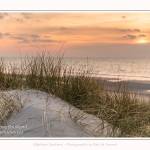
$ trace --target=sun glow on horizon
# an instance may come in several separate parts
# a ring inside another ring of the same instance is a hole
[[[145,39],[139,39],[137,42],[141,44],[143,43],[147,43],[149,42]]]

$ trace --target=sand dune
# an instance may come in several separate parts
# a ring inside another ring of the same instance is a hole
[[[90,115],[76,108],[59,98],[57,98],[50,94],[41,91],[33,90],[28,90],[24,91],[18,90],[12,90],[14,91],[9,91],[4,93],[11,95],[16,103],[17,103],[19,98],[19,100],[23,105],[22,109],[18,112],[16,113],[12,113],[4,126],[1,126],[0,132],[0,136],[3,137],[103,137],[110,136],[111,129],[108,127],[108,123],[106,123],[102,122],[102,120],[92,115]]]

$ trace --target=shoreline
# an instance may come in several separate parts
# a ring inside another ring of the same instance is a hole
[[[119,84],[125,85],[127,88],[133,92],[135,92],[139,94],[150,94],[150,81],[146,80],[148,81],[144,80],[143,81],[139,80],[128,80],[112,78],[108,78],[98,77],[94,77],[95,79],[103,82],[107,84],[108,88],[113,91],[117,91],[115,90],[117,89]]]

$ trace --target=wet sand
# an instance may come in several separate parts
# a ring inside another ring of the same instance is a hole
[[[146,81],[132,80],[129,81],[128,79],[128,81],[126,80],[115,82],[109,79],[105,79],[105,80],[107,83],[110,89],[114,89],[115,90],[121,85],[122,88],[125,87],[134,92],[137,92],[143,94],[141,93],[146,94],[150,94],[150,81]]]
[[[113,91],[117,91],[121,92],[124,89],[128,90],[132,93],[134,94],[135,92],[137,96],[140,97],[140,100],[149,101],[150,101],[150,81],[142,80],[144,81],[136,80],[119,80],[112,78],[101,78],[101,79],[99,78],[100,81],[107,85],[107,90]]]

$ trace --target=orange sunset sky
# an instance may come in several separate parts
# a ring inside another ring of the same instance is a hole
[[[17,12],[0,12],[0,56],[16,56],[27,54],[33,54],[42,51],[48,51],[52,53],[57,53],[60,49],[64,42],[63,50],[65,51],[65,56],[74,57],[140,57],[150,57],[150,12],[23,12],[25,13]]]

